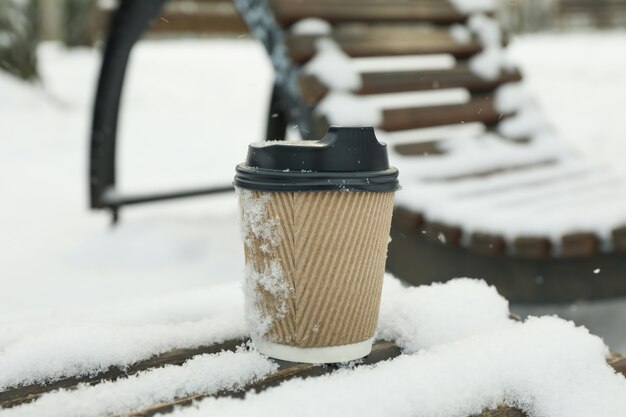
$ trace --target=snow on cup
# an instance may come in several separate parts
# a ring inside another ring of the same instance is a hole
[[[282,141],[254,143],[249,146],[246,163],[238,165],[234,183],[238,191],[246,263],[245,282],[246,315],[254,343],[259,351],[273,358],[299,362],[320,363],[342,362],[360,358],[370,353],[377,322],[393,206],[394,192],[399,188],[397,168],[389,167],[386,146],[378,142],[372,128],[349,127],[331,127],[325,137],[318,141]]]

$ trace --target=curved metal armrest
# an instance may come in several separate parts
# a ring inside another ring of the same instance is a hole
[[[104,193],[115,185],[115,159],[117,126],[121,95],[128,59],[133,46],[149,26],[153,19],[157,16],[166,0],[122,0],[111,19],[100,72],[93,112],[90,146],[90,161],[89,174],[90,208],[102,208],[107,207]]]

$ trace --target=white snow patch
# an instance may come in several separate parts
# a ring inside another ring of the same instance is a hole
[[[317,52],[313,59],[304,66],[303,70],[305,73],[314,75],[328,87],[332,90],[350,91],[360,88],[361,84],[361,79],[360,75],[353,67],[351,63],[350,57],[346,55],[336,42],[328,38],[323,38],[316,41]]]
[[[550,128],[542,112],[535,108],[529,106],[517,111],[513,116],[501,121],[498,125],[498,132],[507,138],[516,139],[524,139],[531,138],[542,133],[548,133]]]
[[[270,193],[255,192],[250,190],[242,189],[237,189],[237,193],[241,210],[241,233],[244,243],[248,248],[258,244],[260,249],[267,254],[280,243],[280,237],[277,219],[269,217],[267,210],[267,206],[270,202],[272,197]]]
[[[488,80],[494,80],[499,76],[503,68],[509,68],[510,66],[502,49],[493,47],[488,47],[478,54],[474,55],[469,61],[468,65],[471,71],[478,76]]]
[[[502,47],[502,33],[499,25],[497,21],[480,13],[472,15],[468,20],[467,24],[469,28],[476,36],[483,49],[480,53],[472,57],[469,61],[469,67],[472,72],[481,77],[487,79],[494,79],[498,77],[503,70],[507,70],[512,68]]]
[[[382,121],[382,112],[375,106],[360,98],[345,92],[336,91],[332,91],[320,102],[316,109],[316,113],[326,116],[327,120],[333,125],[352,126],[378,126]]]
[[[460,24],[453,24],[450,28],[450,34],[455,41],[464,44],[469,43],[472,39],[472,34],[470,30],[464,25]]]
[[[522,83],[509,83],[499,87],[495,92],[494,103],[496,110],[502,113],[511,113],[520,109],[530,106],[534,104],[532,97],[528,92]]]
[[[125,367],[142,359],[177,348],[188,348],[219,343],[229,339],[244,337],[246,328],[242,313],[243,301],[240,289],[234,284],[214,286],[210,289],[189,291],[172,296],[140,301],[136,306],[114,305],[94,311],[84,311],[79,319],[69,320],[65,317],[51,317],[37,321],[26,320],[1,323],[3,331],[0,335],[0,390],[19,384],[51,381],[62,377],[95,374],[103,371],[112,366]]]
[[[454,279],[444,284],[440,283],[417,287],[403,287],[400,281],[388,277],[385,281],[377,335],[377,339],[395,340],[404,352],[410,353],[455,341],[474,334],[510,326],[508,301],[499,295],[495,287],[487,285],[485,282],[466,278]]]
[[[502,48],[502,33],[499,24],[495,19],[488,17],[483,14],[473,14],[468,20],[467,25],[471,31],[475,33],[481,45],[486,48],[493,47]]]
[[[293,25],[290,29],[291,33],[298,35],[322,36],[326,35],[330,35],[332,32],[332,26],[326,21],[322,19],[316,18],[306,18],[300,20]]]
[[[494,10],[497,5],[496,0],[451,0],[451,3],[460,11],[464,13],[472,13],[489,12]]]
[[[266,258],[262,261],[254,262],[247,258],[244,274],[244,282],[243,286],[245,301],[245,313],[250,333],[253,339],[263,337],[269,330],[274,320],[282,318],[287,312],[287,300],[293,289],[288,282],[275,249],[280,243],[280,238],[278,219],[271,217],[266,206],[271,202],[272,197],[271,193],[256,192],[244,189],[237,189],[241,210],[241,225],[244,244],[250,253],[254,253],[254,249],[258,247]],[[263,300],[262,290],[273,297],[274,305],[264,305]]]

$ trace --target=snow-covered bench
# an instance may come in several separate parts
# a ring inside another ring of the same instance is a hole
[[[177,349],[134,364],[125,369],[113,367],[103,373],[91,376],[66,378],[47,384],[35,384],[9,389],[0,393],[0,410],[13,407],[37,400],[43,395],[60,389],[71,390],[82,384],[94,385],[121,379],[144,372],[167,366],[181,366],[186,362],[205,354],[214,354],[225,351],[234,352],[241,346],[246,345],[244,340],[232,340],[221,344],[188,349]],[[337,371],[345,367],[338,365],[318,365],[273,361],[276,365],[276,370],[242,386],[238,386],[216,392],[196,392],[190,395],[184,395],[165,402],[156,402],[150,406],[119,415],[138,417],[150,417],[156,415],[166,415],[179,407],[189,406],[200,400],[212,397],[229,397],[240,398],[249,392],[260,392],[272,387],[275,387],[292,379],[317,377]],[[373,347],[372,353],[368,357],[352,366],[358,367],[371,365],[398,357],[402,350],[392,342],[378,341]],[[497,408],[483,411],[476,417],[525,417],[524,413],[517,408],[501,404]],[[626,376],[626,358],[614,353],[607,363],[618,372]],[[63,411],[50,409],[51,415],[62,415]],[[207,374],[205,377],[209,380],[215,375]]]
[[[79,322],[34,322],[5,333],[0,354],[0,416],[150,416],[158,414],[180,416],[212,415],[307,416],[445,416],[518,417],[526,415],[521,410],[543,417],[622,416],[626,401],[626,359],[609,351],[600,338],[557,317],[529,318],[522,322],[509,315],[508,302],[483,282],[466,279],[419,287],[406,287],[389,275],[384,283],[377,335],[372,353],[360,361],[334,365],[314,365],[276,361],[266,358],[245,342],[247,335],[241,291],[236,282],[197,291],[145,299],[134,306],[88,310]]]
[[[377,125],[379,137],[391,144],[392,162],[399,167],[404,190],[398,192],[388,269],[409,282],[420,284],[462,275],[478,276],[498,285],[505,295],[515,301],[561,301],[626,294],[626,282],[620,275],[626,268],[626,181],[607,167],[590,163],[560,142],[521,85],[521,73],[505,61],[502,31],[492,17],[495,2],[472,0],[431,1],[403,0],[298,1],[294,0],[234,0],[241,17],[233,17],[233,4],[203,0],[194,8],[169,3],[157,25],[181,28],[187,20],[190,28],[211,31],[211,22],[224,12],[224,26],[214,25],[216,31],[240,32],[242,18],[266,48],[277,74],[268,114],[267,139],[284,139],[287,124],[297,125],[303,138],[321,137],[328,125]],[[126,12],[118,18],[118,25],[136,25],[130,36],[112,30],[106,52],[121,63],[116,69],[104,64],[94,120],[90,182],[92,208],[108,208],[115,214],[123,205],[230,190],[230,186],[161,194],[126,196],[114,193],[115,129],[117,109],[127,50],[158,14],[165,0],[149,0],[150,7],[135,7],[132,2],[122,2]]]

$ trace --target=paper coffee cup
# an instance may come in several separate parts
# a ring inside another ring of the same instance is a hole
[[[357,359],[369,354],[377,323],[393,205],[394,191],[398,189],[397,170],[389,167],[385,145],[378,143],[372,128],[331,128],[325,138],[319,141],[258,143],[250,146],[246,163],[238,166],[235,181],[239,195],[242,230],[246,263],[245,283],[246,315],[254,343],[259,351],[277,359],[314,363],[341,362]]]

